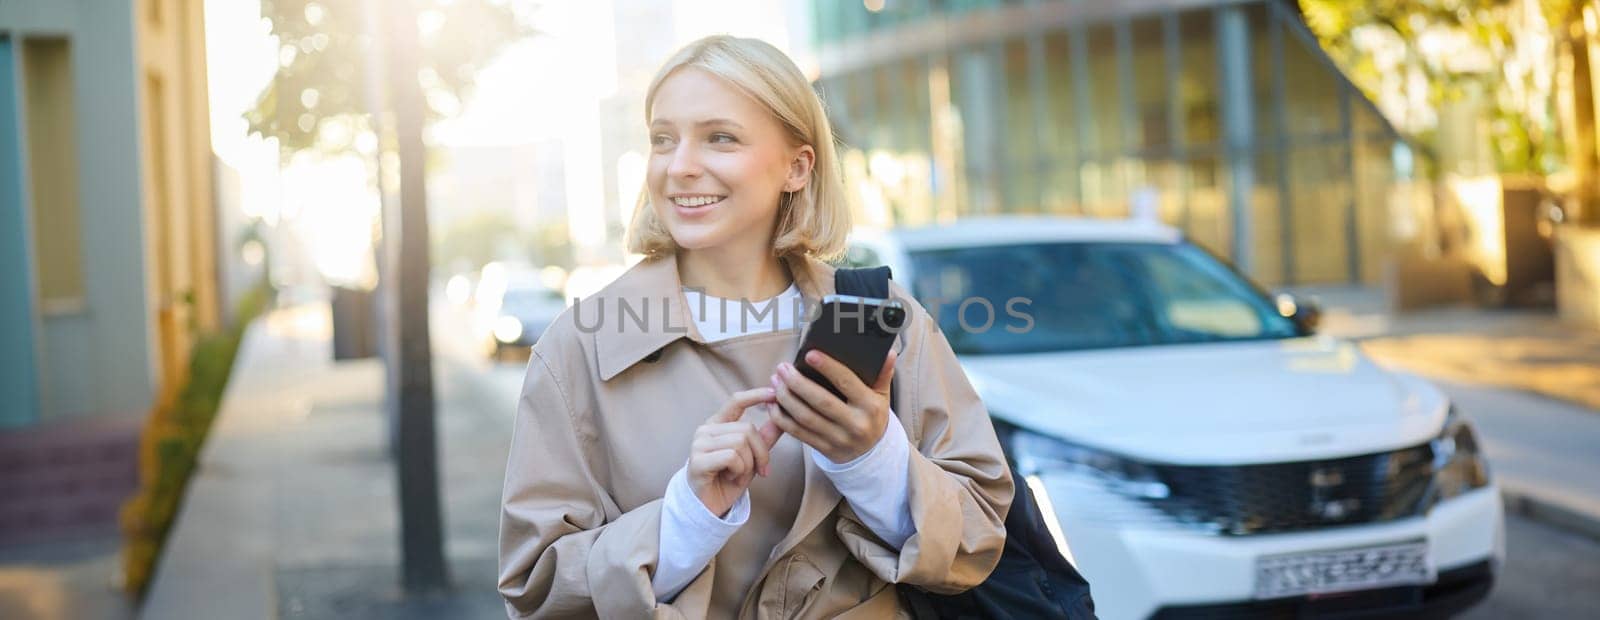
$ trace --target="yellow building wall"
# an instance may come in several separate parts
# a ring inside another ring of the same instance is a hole
[[[196,335],[215,328],[219,321],[215,247],[215,217],[205,59],[203,0],[138,0],[134,8],[138,58],[143,189],[143,213],[146,225],[146,278],[158,370],[157,408],[169,403],[186,378],[189,353]]]

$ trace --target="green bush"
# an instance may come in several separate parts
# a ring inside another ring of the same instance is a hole
[[[186,381],[170,405],[154,411],[141,437],[139,490],[121,509],[120,519],[124,536],[123,565],[125,591],[137,598],[142,598],[152,577],[164,541],[177,512],[201,447],[217,412],[246,326],[266,309],[275,292],[264,278],[240,299],[233,324],[200,336],[193,344]]]

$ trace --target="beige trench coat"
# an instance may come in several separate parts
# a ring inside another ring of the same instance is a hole
[[[669,603],[657,604],[650,583],[658,556],[661,498],[671,476],[685,464],[693,433],[734,391],[765,386],[777,362],[791,360],[799,342],[798,331],[743,336],[707,345],[687,317],[674,256],[639,263],[600,292],[567,309],[534,345],[519,404],[505,480],[500,531],[499,587],[512,617],[692,618],[889,617],[901,615],[893,583],[913,584],[937,592],[958,592],[983,581],[998,561],[1006,536],[1003,527],[1014,485],[985,408],[962,371],[944,335],[919,304],[910,303],[909,321],[897,339],[896,412],[912,443],[908,497],[916,533],[897,551],[872,534],[794,438],[785,435],[773,449],[772,478],[789,477],[788,486],[751,493],[755,504],[792,502],[766,540],[777,540],[770,548],[748,549],[739,537],[765,514],[759,509],[702,573]],[[812,259],[785,260],[808,302],[833,293],[833,267]],[[909,293],[894,283],[893,295],[910,300]],[[630,304],[629,313],[619,315],[618,300]],[[783,485],[783,481],[758,478],[757,483]]]

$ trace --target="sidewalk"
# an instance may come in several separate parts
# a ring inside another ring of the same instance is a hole
[[[1396,314],[1387,311],[1378,292],[1370,289],[1335,288],[1307,291],[1322,301],[1324,309],[1323,333],[1360,342],[1364,350],[1381,364],[1402,368],[1433,379],[1476,424],[1495,475],[1507,496],[1507,510],[1600,540],[1600,456],[1600,333],[1564,325],[1552,312],[1532,310],[1491,310],[1462,307],[1432,309]]]
[[[485,412],[461,375],[466,372],[441,355],[434,359],[446,552],[456,590],[442,595],[408,599],[399,591],[399,532],[394,467],[387,450],[387,426],[380,408],[384,373],[378,361],[331,362],[327,306],[307,306],[275,312],[249,328],[225,399],[141,613],[146,618],[436,618],[501,617],[505,613],[495,589],[497,525],[500,489],[509,441],[506,416]]]

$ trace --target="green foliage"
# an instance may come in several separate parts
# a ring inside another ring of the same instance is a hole
[[[430,120],[454,114],[462,97],[468,92],[477,69],[487,63],[510,41],[530,34],[531,4],[511,4],[503,0],[261,0],[261,14],[280,44],[279,68],[275,77],[261,93],[254,108],[244,113],[252,133],[277,138],[284,155],[313,148],[331,153],[350,151],[358,134],[373,130],[368,112],[369,66],[374,46],[367,24],[371,12],[375,21],[396,2],[411,2],[418,14],[421,67],[418,78],[425,95]]]
[[[122,508],[120,516],[124,535],[123,563],[125,591],[141,598],[153,576],[160,551],[181,503],[184,491],[212,422],[218,410],[246,326],[266,309],[276,292],[264,278],[239,300],[236,315],[239,319],[234,326],[200,336],[193,344],[186,381],[172,404],[154,412],[142,435],[140,462],[140,489]]]
[[[1531,16],[1522,0],[1299,0],[1307,24],[1333,58],[1370,97],[1383,102],[1385,96],[1382,70],[1374,58],[1384,53],[1379,42],[1397,43],[1405,51],[1407,68],[1416,68],[1425,78],[1425,100],[1434,108],[1482,92],[1486,97],[1497,168],[1500,172],[1550,174],[1564,166],[1550,87],[1556,76],[1555,46],[1548,43],[1576,17],[1576,0],[1539,0]],[[1422,143],[1437,147],[1437,123],[1401,127]],[[1458,47],[1442,48],[1425,45],[1429,37],[1465,44],[1466,55]],[[1463,63],[1464,56],[1486,57],[1487,63]]]
[[[463,263],[476,269],[491,261],[508,259],[529,261],[536,265],[554,265],[569,267],[573,264],[565,221],[543,223],[528,231],[519,230],[511,214],[501,211],[481,211],[455,219],[437,235],[431,255],[435,266],[448,269]]]

